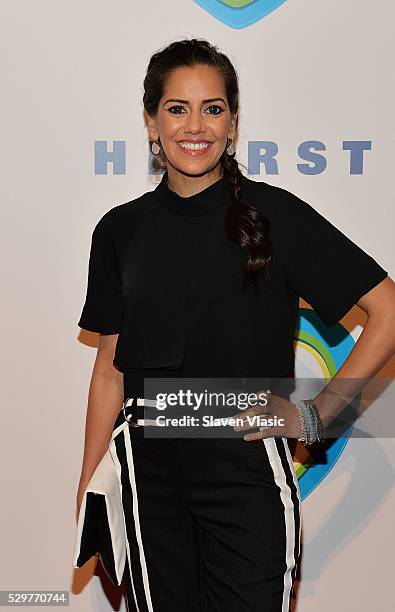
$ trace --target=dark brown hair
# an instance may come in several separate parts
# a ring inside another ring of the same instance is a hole
[[[154,54],[150,59],[144,81],[144,91],[143,100],[144,108],[148,115],[152,116],[156,115],[166,82],[172,72],[178,68],[199,65],[205,65],[215,68],[223,78],[230,111],[234,114],[239,110],[239,96],[238,79],[236,71],[230,60],[214,46],[204,39],[197,39],[193,38],[173,42]],[[239,163],[235,158],[235,154],[229,156],[225,150],[220,159],[223,170],[224,178],[229,182],[232,201],[228,209],[225,223],[229,238],[246,252],[248,256],[243,282],[244,289],[251,282],[258,292],[257,274],[263,271],[272,254],[272,245],[268,236],[269,222],[260,211],[241,200],[240,193],[241,189],[246,179],[240,170]]]

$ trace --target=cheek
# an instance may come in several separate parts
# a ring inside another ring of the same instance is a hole
[[[158,129],[161,135],[162,141],[169,141],[175,138],[176,135],[180,128],[180,124],[175,121],[171,116],[166,115],[161,118],[161,120],[158,125]]]
[[[219,119],[211,129],[212,132],[216,140],[226,142],[227,137],[229,129],[228,122],[225,117],[222,121]]]

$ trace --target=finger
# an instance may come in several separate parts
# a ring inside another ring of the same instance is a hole
[[[256,422],[251,422],[246,419],[247,420],[238,421],[238,424],[233,427],[234,431],[238,432],[243,431],[250,429],[255,429],[260,425]]]
[[[248,409],[243,410],[237,414],[231,416],[233,417],[230,418],[234,418],[240,420],[240,419],[244,419],[248,416],[253,416],[258,413],[254,412],[254,408],[250,408]]]
[[[244,435],[243,438],[244,440],[249,441],[258,440],[271,437],[281,437],[285,436],[284,431],[279,431],[279,428],[273,427],[264,427],[266,428],[261,428],[259,432],[251,433]]]
[[[245,418],[248,416],[253,416],[257,415],[266,416],[270,416],[270,413],[267,412],[269,406],[265,405],[258,405],[260,404],[256,405],[257,406],[251,405],[250,407],[240,411],[238,414],[232,415],[232,417],[230,418],[241,419]]]
[[[256,419],[238,419],[236,424],[233,429],[236,431],[242,431],[248,429],[260,427],[264,425],[266,418],[272,416],[271,413],[260,413],[257,415],[252,415],[259,417]]]

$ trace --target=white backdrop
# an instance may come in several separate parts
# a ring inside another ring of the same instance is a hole
[[[84,300],[91,231],[102,214],[115,205],[133,199],[155,185],[147,173],[147,136],[143,121],[142,84],[150,55],[167,42],[185,37],[203,37],[218,45],[233,60],[240,77],[241,98],[238,159],[253,172],[250,177],[283,186],[306,200],[369,253],[394,277],[393,226],[393,96],[391,38],[395,13],[392,3],[345,0],[339,3],[288,0],[271,13],[243,28],[228,25],[204,9],[219,10],[217,1],[170,0],[162,2],[47,0],[2,0],[1,9],[2,114],[1,248],[2,280],[2,379],[1,512],[1,589],[70,589],[70,606],[76,610],[115,610],[116,594],[96,575],[89,581],[91,564],[75,573],[71,566],[75,523],[75,497],[81,463],[87,394],[97,338],[76,327]],[[374,440],[352,440],[327,478],[303,501],[303,559],[297,611],[373,610],[387,612],[393,602],[394,543],[391,526],[395,507],[393,438]],[[105,140],[110,151],[115,140],[125,144],[126,174],[114,174],[110,163],[105,174],[95,174],[94,142]],[[256,141],[269,141],[278,145],[278,174],[266,174],[263,163],[256,172]],[[306,173],[297,166],[308,163],[297,154],[301,143],[317,140],[325,161]],[[350,151],[342,148],[345,141],[369,143],[358,170],[356,156],[350,172]],[[353,312],[342,323],[357,338],[364,318]],[[384,368],[380,375],[393,378],[394,362]]]

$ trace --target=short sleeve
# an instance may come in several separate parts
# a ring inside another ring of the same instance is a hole
[[[278,245],[280,256],[286,277],[296,294],[304,299],[310,304],[327,326],[331,326],[342,318],[362,296],[383,280],[389,274],[376,261],[309,204],[305,202],[292,193],[280,188],[282,193],[279,204],[280,208],[278,238]]]
[[[89,260],[87,289],[85,301],[78,326],[89,331],[105,334],[115,334],[120,332],[122,315],[121,294],[121,285],[118,262],[109,224],[108,212],[99,221],[94,229],[92,234]]]

